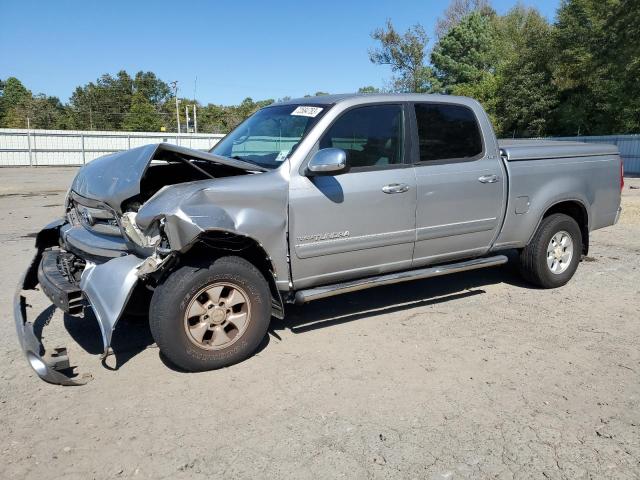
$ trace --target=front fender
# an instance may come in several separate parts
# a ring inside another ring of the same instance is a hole
[[[160,219],[164,219],[164,229],[172,251],[183,251],[191,246],[204,231],[225,231],[252,239],[264,249],[272,263],[278,289],[288,290],[289,280],[287,232],[288,228],[288,182],[286,169],[279,169],[271,172],[249,175],[236,176],[164,187],[139,209],[136,218],[137,225],[144,230]]]

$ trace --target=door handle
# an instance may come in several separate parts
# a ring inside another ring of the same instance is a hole
[[[389,184],[382,187],[382,191],[385,193],[389,194],[398,193],[403,193],[408,191],[409,189],[409,185],[402,183],[391,183],[393,184]]]
[[[499,177],[494,174],[490,174],[492,175],[485,175],[478,177],[478,181],[482,183],[496,183],[499,181]]]

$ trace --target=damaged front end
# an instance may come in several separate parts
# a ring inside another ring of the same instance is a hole
[[[81,314],[86,304],[85,299],[91,304],[101,331],[105,354],[110,344],[112,331],[121,315],[138,280],[137,270],[145,261],[132,254],[124,255],[99,265],[83,259],[59,247],[60,243],[61,229],[67,224],[63,219],[50,224],[37,234],[36,241],[36,253],[29,267],[21,279],[14,296],[14,316],[18,337],[22,348],[31,366],[42,379],[50,383],[65,385],[78,385],[86,383],[89,377],[85,376],[71,377],[66,374],[71,368],[65,347],[47,351],[34,331],[34,323],[28,319],[28,306],[24,291],[35,290],[38,285],[55,306],[63,311],[73,315]]]
[[[267,262],[266,251],[276,250],[277,258],[286,259],[286,183],[278,172],[262,175],[247,175],[265,171],[244,162],[165,144],[146,146],[96,159],[81,169],[74,180],[65,203],[65,218],[51,223],[36,235],[36,255],[19,283],[14,299],[14,315],[19,341],[33,369],[44,381],[64,385],[86,384],[86,377],[65,375],[71,370],[65,348],[46,351],[27,316],[28,306],[24,291],[40,288],[57,308],[73,315],[81,313],[86,306],[90,306],[100,327],[105,356],[109,350],[113,331],[128,305],[136,287],[152,290],[166,273],[172,269],[190,248],[213,238],[224,248],[246,248],[247,242],[233,242],[232,238],[257,239]],[[274,298],[279,296],[275,278],[277,270],[287,273],[279,279],[280,284],[288,285],[288,265],[270,265]],[[251,181],[237,182],[243,176]]]
[[[39,232],[36,238],[36,244],[37,252],[26,272],[22,275],[14,296],[14,317],[18,339],[30,365],[39,376],[44,380],[51,383],[65,385],[78,385],[86,382],[86,378],[72,379],[60,371],[70,367],[65,349],[57,349],[52,353],[46,352],[40,340],[34,332],[34,324],[27,319],[27,310],[29,306],[23,293],[24,290],[34,290],[40,282],[44,266],[42,261],[45,250],[50,247],[57,244],[60,228],[64,222],[60,220],[52,223]],[[62,286],[53,289],[52,285],[58,283],[52,279],[51,283],[43,281],[41,286],[47,295],[52,295],[56,305],[61,305],[77,311],[78,305],[78,299],[81,303],[81,294],[77,297],[75,289],[66,289]]]

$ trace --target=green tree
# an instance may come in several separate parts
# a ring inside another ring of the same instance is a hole
[[[560,101],[557,117],[557,128],[561,133],[602,134],[631,132],[640,130],[640,101],[636,92],[640,91],[639,69],[640,55],[638,24],[639,0],[563,0],[558,12],[554,35],[553,77],[560,90]]]
[[[362,94],[371,94],[380,93],[380,89],[377,88],[369,85],[369,86],[360,87],[357,93]]]
[[[137,72],[133,81],[133,89],[135,92],[139,92],[152,104],[157,107],[168,101],[172,98],[170,88],[168,84],[158,78],[155,73],[148,71],[146,72],[140,71]]]
[[[158,131],[163,127],[172,131],[177,131],[175,101],[167,84],[151,72],[138,72],[133,78],[123,69],[115,75],[105,74],[96,80],[76,88],[67,106],[57,98],[39,94],[34,96],[19,80],[13,77],[0,81],[0,127],[26,128],[29,117],[32,128],[51,129],[118,129],[134,131]],[[247,96],[239,105],[200,105],[195,99],[181,98],[179,111],[181,126],[186,124],[184,105],[197,105],[198,128],[199,132],[226,133],[257,110],[273,103],[272,99],[256,101]],[[317,91],[317,96],[326,93]]]
[[[436,73],[447,93],[472,97],[480,101],[490,116],[498,135],[539,136],[549,133],[557,101],[557,89],[554,84],[550,64],[552,48],[552,27],[537,10],[518,5],[503,16],[498,16],[491,9],[475,10],[456,21],[440,39],[434,48],[431,58]]]
[[[541,136],[551,133],[553,115],[557,106],[558,96],[557,88],[554,83],[549,59],[552,51],[552,27],[542,15],[535,9],[517,6],[503,17],[497,18],[495,24],[501,44],[497,49],[501,59],[497,69],[496,101],[493,106],[495,113],[500,112],[498,126],[501,134],[512,136]]]
[[[5,113],[5,109],[3,99],[3,94],[5,86],[6,85],[4,80],[0,79],[0,128],[3,124],[3,121]]]
[[[164,106],[172,100],[171,92],[169,86],[152,72],[138,71],[133,78],[126,70],[121,70],[116,75],[104,74],[94,82],[76,88],[70,99],[70,105],[74,114],[74,120],[78,128],[105,130],[117,130],[125,128],[138,130],[140,124],[156,125],[156,121],[151,121],[149,104],[156,113],[161,112],[166,113]],[[142,112],[146,115],[139,122],[131,119],[138,112]]]
[[[225,133],[229,131],[229,128],[226,119],[226,114],[225,107],[213,104],[209,104],[202,107],[198,107],[198,129],[202,132],[221,133]]]
[[[122,70],[115,76],[104,74],[98,80],[76,88],[70,99],[70,104],[75,114],[75,121],[80,128],[102,130],[121,130],[124,118],[128,115],[132,100],[133,90],[133,79],[126,71]]]
[[[503,120],[502,112],[498,109],[499,101],[497,93],[499,82],[498,76],[491,74],[484,74],[478,81],[458,84],[450,86],[449,92],[454,95],[464,96],[472,98],[480,102],[490,118],[497,134],[501,134],[503,130],[502,126]]]
[[[473,12],[464,18],[441,38],[435,46],[431,56],[431,60],[438,78],[447,91],[451,91],[453,85],[470,83],[482,81],[485,76],[494,74],[498,59],[497,56],[495,32],[491,18],[478,12]]]
[[[400,92],[428,92],[439,91],[439,86],[430,67],[425,65],[426,51],[429,39],[423,27],[418,23],[402,34],[396,31],[391,21],[387,20],[385,28],[376,29],[371,35],[373,39],[380,43],[379,47],[369,51],[369,58],[372,63],[380,65],[389,65],[394,75],[392,82],[392,90]]]
[[[202,107],[198,107],[198,130],[202,132],[227,133],[252,114],[259,109],[274,103],[273,99],[255,101],[251,98],[247,97],[238,105],[232,106],[228,106],[209,104]]]
[[[640,95],[636,94],[640,91],[640,23],[638,19],[640,8],[640,0],[622,0],[606,12],[604,31],[608,33],[603,42],[598,64],[609,63],[609,68],[612,76],[617,80],[611,92],[612,101],[616,106],[617,126],[615,132],[640,132]]]
[[[26,128],[26,116],[20,117],[20,111],[24,109],[24,105],[28,103],[32,98],[32,94],[16,77],[10,77],[2,81],[1,88],[2,95],[0,97],[0,126],[11,128]]]
[[[557,49],[553,61],[554,79],[560,90],[560,104],[557,117],[558,127],[563,133],[571,134],[582,133],[597,133],[606,120],[611,114],[610,107],[601,95],[606,89],[602,85],[609,80],[605,76],[606,68],[596,68],[596,51],[598,39],[602,37],[603,20],[602,15],[598,14],[598,6],[589,0],[564,0],[559,8],[554,35],[554,45]],[[604,3],[612,3],[607,0]]]
[[[32,95],[31,91],[24,86],[21,81],[14,77],[9,77],[3,82],[2,95],[3,104],[8,108],[12,107],[31,99]]]
[[[442,17],[437,20],[435,30],[436,34],[436,38],[440,39],[448,33],[452,28],[456,26],[465,18],[470,14],[474,12],[479,12],[484,15],[491,16],[495,13],[488,0],[452,0],[445,11]]]
[[[123,130],[136,131],[159,131],[163,123],[161,114],[156,109],[149,99],[145,96],[143,92],[139,91],[133,94],[131,106],[127,115],[121,125]]]

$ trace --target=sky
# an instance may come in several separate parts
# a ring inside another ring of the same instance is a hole
[[[436,19],[441,15],[450,1],[408,0],[345,0],[303,1],[257,0],[168,2],[163,0],[148,1],[0,0],[0,78],[16,76],[33,92],[56,96],[66,102],[75,87],[93,81],[104,73],[115,73],[123,68],[132,74],[140,70],[153,71],[166,82],[178,80],[179,96],[197,98],[201,103],[236,104],[249,96],[255,100],[271,98],[296,97],[321,91],[333,93],[352,92],[367,84],[382,88],[392,75],[388,68],[370,64],[367,51],[375,45],[369,34],[376,28],[384,25],[388,17],[401,32],[415,23],[421,23],[432,38]],[[561,0],[523,0],[523,4],[537,7],[551,21]],[[493,0],[492,4],[499,13],[504,13],[516,4],[518,0]]]

